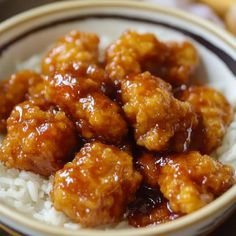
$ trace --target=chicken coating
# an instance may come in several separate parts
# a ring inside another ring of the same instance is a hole
[[[165,199],[158,189],[152,188],[151,187],[146,185],[142,185],[140,189],[137,191],[135,200],[129,205],[128,209],[128,223],[133,226],[136,227],[144,227],[148,225],[158,224],[165,223],[169,221],[171,221],[181,216],[181,214],[174,213],[170,208],[169,206],[169,202]]]
[[[73,30],[58,40],[43,59],[41,65],[42,73],[46,75],[51,75],[58,71],[64,71],[64,68],[66,68],[68,63],[73,63],[98,64],[98,59],[99,53],[98,51],[99,39],[97,35],[92,33],[86,33]]]
[[[99,142],[95,142],[91,143],[87,143],[80,151],[72,162],[65,165],[63,169],[57,172],[54,179],[51,195],[54,206],[56,209],[64,212],[71,219],[85,227],[91,227],[118,222],[122,217],[125,212],[127,204],[133,200],[135,193],[139,186],[141,181],[141,175],[133,169],[132,157],[127,153],[113,146],[106,145]]]
[[[78,79],[89,78],[95,82],[100,87],[102,92],[109,96],[114,90],[112,83],[106,74],[104,70],[100,65],[99,60],[99,52],[98,48],[99,44],[99,39],[97,35],[92,33],[85,33],[74,30],[70,32],[56,42],[55,44],[43,59],[42,62],[42,72],[46,75],[53,76],[55,73],[65,75],[69,74],[74,77]]]
[[[0,148],[0,160],[9,168],[16,168],[31,171],[45,176],[49,176],[61,168],[62,168],[65,163],[70,160],[70,156],[71,152],[77,143],[75,129],[71,121],[66,116],[64,112],[55,110],[43,111],[37,106],[26,100],[25,102],[18,105],[14,108],[7,122],[7,135],[4,139],[1,147]]]
[[[127,125],[122,115],[122,110],[116,103],[111,100],[100,91],[100,85],[89,78],[82,78],[78,79],[68,74],[64,75],[60,74],[56,74],[55,76],[47,79],[47,85],[46,96],[49,101],[58,105],[70,116],[76,124],[79,133],[83,138],[90,139],[96,138],[110,143],[119,143],[127,133]]]
[[[158,179],[159,177],[159,164],[160,158],[153,156],[155,155],[150,152],[147,152],[143,151],[141,155],[135,163],[138,170],[139,170],[143,177],[143,182],[147,185],[153,187],[151,188],[159,189]]]
[[[187,151],[191,138],[192,129],[196,126],[198,122],[197,117],[189,103],[180,101],[174,98],[170,91],[171,89],[170,85],[158,78],[153,76],[148,72],[134,76],[130,76],[125,80],[122,81],[121,86],[121,96],[124,104],[123,109],[129,121],[134,128],[135,136],[138,145],[146,147],[148,150],[159,151],[173,150],[178,152]]]
[[[0,132],[4,133],[5,131],[6,133],[6,121],[15,105],[22,102],[26,99],[29,88],[40,82],[42,80],[40,75],[32,71],[21,71],[11,75],[9,79],[4,80],[0,82]]]
[[[55,74],[60,74],[64,76],[69,75],[77,79],[77,80],[90,79],[97,87],[101,92],[108,96],[110,96],[114,93],[114,89],[115,89],[112,82],[107,76],[104,70],[100,67],[96,65],[91,64],[77,63],[67,63],[63,70]]]
[[[196,70],[199,62],[198,54],[196,48],[189,42],[185,41],[183,42],[171,42],[161,43],[163,51],[161,57],[159,53],[159,55],[154,57],[150,56],[149,58],[145,58],[144,62],[142,64],[142,71],[149,71],[153,74],[162,78],[173,85],[175,87],[179,86],[183,84],[188,84],[189,80],[192,76]]]
[[[47,99],[46,96],[46,84],[44,80],[43,80],[39,83],[35,84],[35,85],[30,87],[26,98],[32,103],[40,107],[40,108],[47,107],[44,109],[47,109],[48,105],[51,105]]]
[[[188,82],[189,78],[194,72],[198,64],[198,55],[194,46],[189,42],[183,42],[179,43],[171,42],[164,43],[159,41],[154,34],[140,34],[134,31],[128,31],[123,34],[120,37],[117,41],[108,47],[105,58],[106,64],[106,70],[112,80],[118,85],[127,75],[140,73],[146,71],[150,71],[157,76],[161,77],[175,86]]]
[[[209,154],[215,149],[220,146],[224,135],[228,126],[232,120],[233,116],[233,110],[231,106],[224,96],[224,95],[212,88],[205,87],[201,86],[201,87],[192,86],[182,92],[182,94],[178,96],[182,101],[186,101],[190,103],[196,112],[199,116],[201,121],[199,125],[194,132],[195,134],[192,145],[194,150],[195,149],[199,150],[203,153]]]
[[[112,96],[114,93],[114,89],[112,84],[110,80],[104,75],[104,70],[100,68],[95,65],[78,64],[74,64],[68,63],[63,72],[56,73],[57,76],[74,77],[72,78],[79,81],[79,85],[81,92],[85,90],[85,95],[90,89],[95,91],[99,91],[103,93],[108,96]],[[42,107],[43,106],[51,105],[50,99],[48,99],[47,94],[48,87],[47,84],[47,80],[50,80],[50,78],[46,76],[43,76],[44,80],[34,86],[30,87],[27,97],[31,102]],[[83,85],[83,80],[87,81]]]
[[[153,187],[159,188],[165,197],[169,200],[171,209],[175,212],[180,212],[186,214],[190,213],[204,206],[222,194],[234,184],[235,182],[233,169],[230,167],[221,163],[207,155],[202,155],[198,152],[191,152],[187,153],[177,154],[158,158],[149,153],[144,154],[138,161],[142,175],[144,176],[144,181]]]

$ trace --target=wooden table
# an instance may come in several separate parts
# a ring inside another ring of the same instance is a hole
[[[62,1],[60,0],[10,0],[0,0],[0,21],[1,21],[15,14],[28,9],[48,3],[59,1]],[[211,236],[236,236],[236,211],[226,222],[210,235]],[[10,236],[10,235],[6,233],[0,229],[0,236]]]

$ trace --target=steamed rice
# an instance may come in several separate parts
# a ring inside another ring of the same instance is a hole
[[[48,179],[28,171],[20,171],[16,169],[7,169],[0,161],[0,202],[16,210],[36,219],[52,225],[63,226],[72,229],[79,229],[81,225],[73,223],[64,213],[55,210],[50,199],[50,192],[52,188],[52,177]],[[234,119],[228,128],[221,147],[219,147],[213,155],[223,163],[231,165],[236,169],[236,113],[235,111]],[[41,55],[37,55],[22,63],[16,66],[16,70],[29,69],[34,68],[34,70],[39,71],[39,68]],[[120,228],[129,227],[127,222],[123,222],[111,227]]]
[[[2,164],[0,164],[0,201],[21,212],[28,215],[45,222],[55,225],[59,225],[70,226],[76,229],[80,228],[78,224],[72,224],[68,218],[62,213],[55,210],[50,199],[50,193],[52,185],[52,177],[48,180],[39,175],[26,171],[20,171],[16,169],[8,169]]]
[[[223,140],[222,145],[216,150],[215,155],[216,158],[223,163],[226,164],[233,166],[236,172],[236,113],[235,111],[233,120],[232,122],[228,128]]]

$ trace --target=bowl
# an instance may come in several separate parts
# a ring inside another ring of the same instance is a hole
[[[187,38],[195,44],[201,57],[201,66],[197,73],[198,78],[223,92],[232,105],[236,105],[236,42],[234,38],[221,29],[201,19],[174,9],[169,9],[154,5],[140,2],[128,1],[67,1],[52,4],[29,11],[14,17],[4,22],[0,26],[0,78],[4,78],[16,70],[20,62],[27,61],[32,55],[41,53],[60,36],[72,29],[97,33],[102,36],[101,41],[101,48],[104,49],[110,41],[116,38],[126,29],[134,29],[140,32],[153,32],[162,40],[182,40]],[[198,235],[205,234],[211,231],[231,214],[236,207],[236,186],[234,186],[214,201],[203,208],[191,214],[165,224],[142,228],[129,228],[102,230],[98,229],[85,229],[73,230],[57,226],[53,226],[31,218],[5,205],[0,202],[0,221],[3,228],[14,235],[27,234],[25,235],[46,236],[52,235],[63,236],[105,236],[111,235],[116,236],[179,235]]]

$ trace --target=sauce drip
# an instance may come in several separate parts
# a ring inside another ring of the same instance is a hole
[[[134,202],[128,206],[128,220],[129,224],[135,227],[143,227],[152,224],[159,224],[167,222],[175,219],[179,217],[180,215],[181,214],[174,213],[171,209],[170,207],[167,198],[166,200],[160,191],[160,190],[143,184],[137,192],[136,194],[136,198]]]

